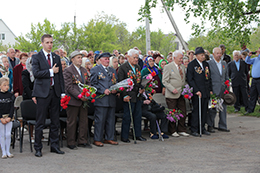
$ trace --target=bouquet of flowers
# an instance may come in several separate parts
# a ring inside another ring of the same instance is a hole
[[[222,105],[223,101],[224,100],[218,97],[214,94],[213,93],[210,97],[209,105],[209,109],[216,108],[217,111],[220,112],[218,111],[223,111],[223,106]]]
[[[158,86],[157,87],[158,82],[153,79],[153,76],[157,75],[155,74],[157,73],[153,72],[150,74],[146,75],[142,78],[142,82],[141,85],[145,87],[145,90],[150,92],[153,93],[154,93],[155,89],[154,91],[153,88],[157,88]]]
[[[66,96],[61,99],[60,104],[62,108],[63,109],[67,109],[68,106],[67,106],[71,98],[71,97],[66,95]]]
[[[184,88],[183,86],[182,93],[181,93],[184,97],[185,98],[190,100],[193,95],[192,90],[193,92],[193,88],[191,87],[187,84],[186,84]]]
[[[113,85],[109,88],[109,91],[115,90],[121,92],[125,90],[126,88],[126,91],[131,91],[133,88],[134,84],[132,79],[130,78],[126,78],[128,79],[125,79],[120,82]],[[96,98],[101,98],[105,96],[105,94],[101,94],[101,95]]]
[[[81,83],[80,81],[78,84],[79,87],[82,91],[78,96],[79,99],[84,98],[85,98],[89,101],[85,101],[83,107],[84,109],[87,105],[88,107],[88,103],[90,100],[92,104],[93,103],[95,102],[96,93],[97,89],[95,87],[86,85]]]
[[[229,94],[230,81],[228,80],[226,80],[224,84],[226,85],[226,90],[225,88],[224,94]]]
[[[167,117],[167,119],[172,122],[176,122],[185,116],[182,115],[182,114],[181,110],[173,109],[167,109],[166,107],[167,113],[166,111]]]

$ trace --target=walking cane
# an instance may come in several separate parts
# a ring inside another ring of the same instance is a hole
[[[157,120],[156,121],[156,122],[159,134],[159,141],[164,141],[163,137],[162,137],[160,128]]]
[[[201,122],[201,98],[199,95],[199,124],[200,138],[202,135]]]
[[[134,126],[132,113],[130,101],[128,101],[130,114],[133,131],[134,143],[135,145],[136,143],[136,139]]]

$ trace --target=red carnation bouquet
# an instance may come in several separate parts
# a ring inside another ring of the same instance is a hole
[[[226,85],[226,90],[225,88],[224,94],[229,94],[230,81],[228,80],[226,80],[224,84]]]
[[[67,109],[68,106],[67,106],[71,98],[71,97],[66,95],[60,100],[60,104],[62,108],[63,109]]]
[[[80,83],[78,83],[79,88],[83,91],[78,95],[78,97],[79,99],[84,98],[85,98],[88,100],[84,102],[83,108],[86,108],[84,107],[88,106],[88,102],[91,101],[89,102],[94,103],[95,101],[96,93],[97,89],[95,87],[87,85]]]
[[[131,91],[133,88],[134,84],[132,79],[130,78],[126,78],[128,79],[125,79],[121,81],[120,82],[113,85],[109,88],[109,91],[115,90],[119,92],[121,92],[125,90],[126,88],[126,91]],[[105,94],[102,94],[97,97],[97,98],[101,98],[105,96]]]

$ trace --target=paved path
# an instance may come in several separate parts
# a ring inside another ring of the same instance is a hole
[[[18,144],[12,152],[16,157],[12,159],[0,160],[0,172],[17,172],[21,173],[26,172],[94,172],[102,173],[109,172],[150,172],[189,172],[194,173],[198,172],[215,173],[221,172],[242,173],[260,173],[260,119],[253,117],[244,117],[233,114],[228,116],[228,126],[231,131],[230,133],[222,132],[216,132],[210,136],[196,137],[183,137],[175,138],[171,137],[163,142],[149,139],[147,142],[139,142],[134,145],[132,139],[130,144],[126,144],[119,141],[119,146],[106,145],[102,148],[94,147],[91,149],[86,149],[80,148],[75,151],[70,150],[64,146],[65,155],[58,155],[49,152],[47,143],[44,144],[43,154],[43,158],[37,158],[30,152],[29,148],[28,135],[25,136],[23,153],[19,153],[19,149]],[[144,136],[148,138],[148,132],[143,132]]]

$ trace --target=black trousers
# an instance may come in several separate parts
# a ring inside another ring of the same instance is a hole
[[[42,148],[42,144],[41,140],[43,135],[43,130],[45,125],[45,121],[48,114],[49,113],[51,121],[50,130],[50,136],[49,136],[52,149],[53,148],[59,148],[59,131],[60,123],[59,119],[60,107],[60,98],[56,96],[54,89],[50,89],[49,95],[45,98],[37,98],[37,112],[36,116],[35,135],[35,141],[34,146],[35,150],[41,150]]]
[[[153,113],[150,111],[146,110],[142,110],[142,116],[147,118],[150,122],[150,131],[152,134],[156,134],[157,130],[156,131],[157,127],[156,120],[159,119],[161,119],[160,129],[162,133],[163,131],[165,134],[168,130],[168,126],[167,123],[168,121],[166,117],[168,116],[164,113],[164,111]]]
[[[260,93],[260,79],[254,79],[253,77],[251,86],[250,91],[250,97],[248,103],[248,110],[247,110],[249,113],[254,112],[255,107],[256,103],[257,100]]]
[[[195,94],[192,98],[193,108],[191,119],[191,132],[195,132],[199,133],[199,97],[196,95]],[[201,98],[201,126],[202,132],[206,130],[205,128],[205,124],[207,120],[208,112],[208,104],[209,98]]]
[[[241,105],[242,103],[245,107],[245,110],[247,110],[248,106],[248,97],[247,88],[248,87],[244,86],[238,85],[240,86],[232,87],[234,93],[236,97],[236,103],[234,104],[234,108],[240,110]]]

